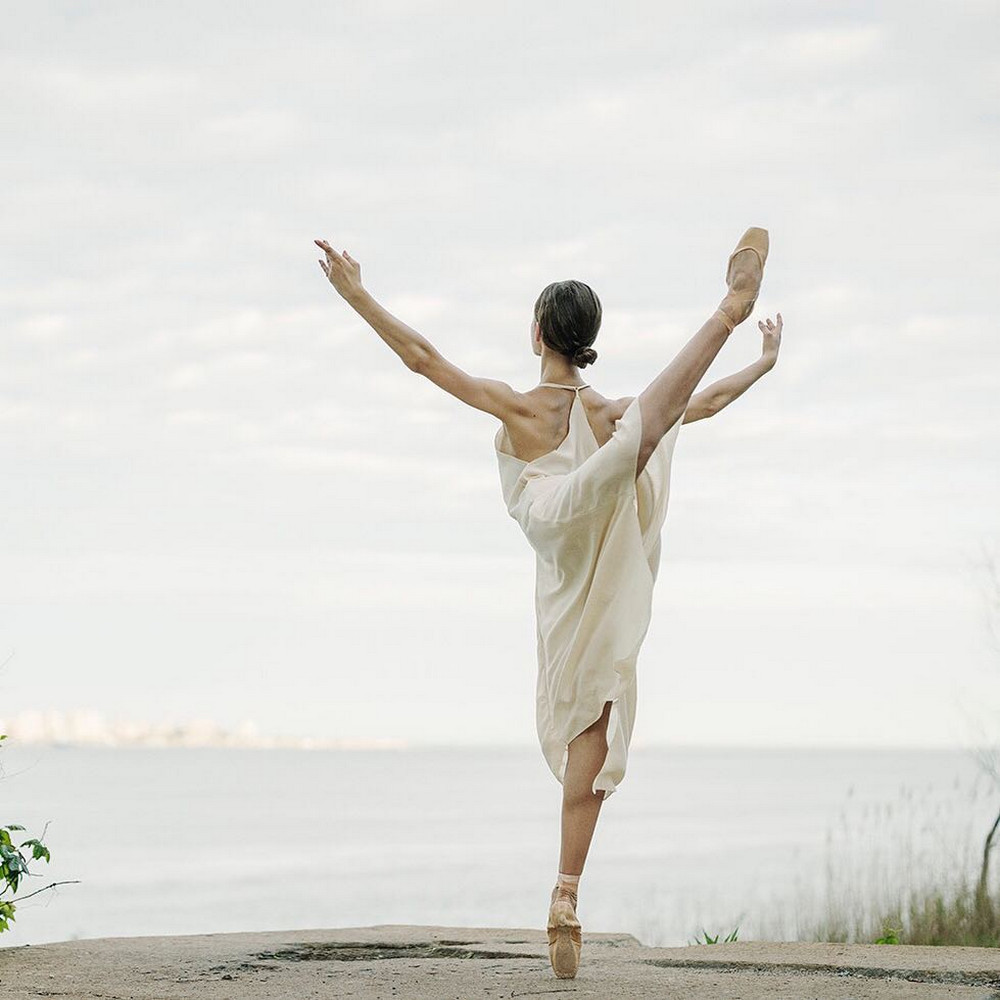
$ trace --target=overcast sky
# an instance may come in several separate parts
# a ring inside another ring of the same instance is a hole
[[[535,744],[534,555],[503,506],[492,439],[498,424],[409,371],[324,280],[313,237],[350,250],[372,295],[467,371],[530,389],[540,376],[528,339],[532,302],[548,282],[571,277],[591,283],[604,303],[598,362],[583,375],[607,396],[635,395],[668,363],[720,300],[727,254],[748,224],[769,228],[772,246],[756,316],[733,333],[702,385],[749,365],[761,352],[756,318],[781,310],[786,324],[778,366],[718,417],[681,428],[652,622],[640,659],[636,743],[960,744],[973,736],[965,713],[1000,720],[1000,658],[986,626],[980,551],[997,547],[1000,504],[1000,338],[997,327],[998,10],[995,3],[686,4],[232,3],[34,3],[5,8],[2,60],[0,340],[0,658],[8,653],[3,710],[92,708],[119,719],[254,721],[265,731],[316,736]]]

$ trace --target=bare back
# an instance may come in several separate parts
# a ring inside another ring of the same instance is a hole
[[[586,413],[588,422],[599,446],[604,444],[612,437],[616,421],[621,418],[630,399],[608,399],[588,385],[577,393],[550,387],[537,387],[519,395],[519,412],[513,413],[504,421],[510,445],[515,457],[524,462],[530,462],[558,448],[569,432],[569,418],[574,399],[578,395]]]

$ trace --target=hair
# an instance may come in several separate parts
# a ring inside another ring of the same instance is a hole
[[[551,283],[542,290],[534,306],[534,318],[539,323],[542,341],[550,348],[566,356],[580,369],[597,360],[597,352],[591,347],[600,328],[602,317],[602,308],[598,297],[588,285],[576,280],[565,280]]]

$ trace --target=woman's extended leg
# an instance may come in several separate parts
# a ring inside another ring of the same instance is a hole
[[[728,337],[733,327],[742,322],[750,315],[762,278],[762,261],[753,249],[743,249],[733,256],[730,288],[716,312],[709,318],[672,361],[638,396],[643,431],[637,460],[636,477],[643,470],[650,456],[665,434],[683,414],[695,389]]]
[[[603,791],[595,795],[592,790],[593,781],[603,765],[608,751],[607,730],[611,701],[605,703],[603,715],[569,743],[569,754],[563,782],[563,797],[561,827],[561,847],[559,871],[566,874],[577,875],[582,873],[604,796]]]

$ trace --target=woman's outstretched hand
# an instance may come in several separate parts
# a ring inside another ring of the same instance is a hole
[[[349,300],[363,291],[360,263],[354,259],[344,250],[342,255],[332,248],[326,240],[317,239],[313,241],[326,253],[326,259],[320,259],[319,264],[329,281],[343,298]]]
[[[757,323],[763,335],[763,341],[762,356],[770,361],[772,365],[776,361],[780,345],[783,322],[780,312],[776,314],[776,323],[772,323],[770,317]]]

